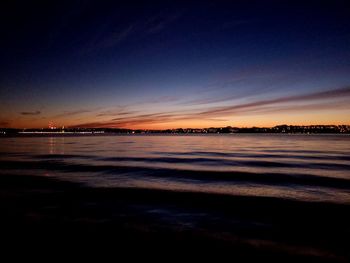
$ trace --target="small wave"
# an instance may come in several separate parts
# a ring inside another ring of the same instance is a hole
[[[248,160],[233,160],[225,159],[203,158],[187,158],[165,157],[106,157],[104,158],[98,158],[98,160],[113,162],[138,162],[157,163],[186,164],[201,164],[215,166],[230,166],[257,167],[294,168],[322,169],[333,169],[337,170],[342,169],[350,169],[350,165],[346,164],[338,163],[305,163],[301,162],[297,163],[293,162],[282,162],[270,161]]]
[[[19,166],[22,169],[40,169],[52,171],[77,172],[99,172],[109,174],[128,174],[131,176],[141,176],[145,177],[149,176],[172,179],[191,179],[209,183],[222,181],[246,183],[253,183],[275,185],[297,185],[320,186],[337,188],[342,189],[350,189],[350,179],[326,177],[304,174],[267,173],[236,172],[234,171],[227,172],[217,171],[203,171],[163,168],[136,167],[117,165],[100,165],[78,164],[68,163],[63,161],[51,160],[49,161],[0,161],[0,164],[3,169],[18,169]]]
[[[215,152],[211,152],[195,151],[193,152],[153,152],[153,154],[163,154],[170,156],[210,156],[214,157],[237,158],[250,158],[269,159],[273,158],[282,159],[300,159],[305,160],[309,159],[322,160],[331,160],[350,161],[350,155],[331,155],[321,152],[317,152],[318,155],[295,155],[294,153],[301,153],[296,151],[292,152],[290,151],[286,151],[286,154],[266,154],[265,152],[257,153],[237,153]],[[287,153],[293,153],[292,155]]]
[[[73,158],[80,159],[96,159],[96,157],[95,156],[87,155],[68,154],[67,154],[39,154],[41,155],[36,155],[30,156],[34,159],[75,159]]]

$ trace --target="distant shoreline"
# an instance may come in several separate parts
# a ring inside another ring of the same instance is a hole
[[[260,136],[350,136],[350,133],[256,133],[252,132],[240,133],[216,133],[218,134],[212,133],[179,133],[139,133],[135,134],[125,133],[88,133],[83,133],[18,133],[0,134],[0,138],[16,138],[35,137],[39,138],[52,137],[64,138],[65,137],[93,137],[116,136],[128,136],[132,137],[147,136],[184,136],[188,137],[205,136],[241,136],[247,135],[247,136],[251,135]]]
[[[248,133],[271,134],[350,134],[350,125],[311,125],[305,126],[297,125],[299,126],[289,125],[280,125],[268,128],[264,127],[257,127],[243,128],[227,126],[228,127],[193,128],[181,128],[161,130],[139,129],[108,128],[71,128],[37,129],[26,129],[4,128],[0,128],[0,136],[13,135],[18,135],[20,136],[27,135],[91,135],[124,134],[122,135],[153,134],[241,134]]]
[[[246,135],[275,136],[350,136],[350,133],[311,133],[307,134],[303,133],[242,133],[220,134],[215,134],[193,133],[150,133],[138,134],[116,133],[28,133],[24,134],[5,134],[0,135],[0,138],[14,138],[37,137],[63,137],[61,138],[68,137],[92,137],[115,136],[128,136],[132,137],[145,136],[187,136],[191,137],[202,136],[235,136]]]

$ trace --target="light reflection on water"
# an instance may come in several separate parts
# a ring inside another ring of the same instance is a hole
[[[339,202],[350,203],[350,191],[348,187],[350,179],[350,136],[338,135],[272,135],[235,134],[229,135],[161,136],[86,136],[1,138],[0,161],[4,164],[9,161],[11,165],[1,170],[1,173],[35,174],[58,177],[68,180],[83,182],[94,186],[111,187],[135,187],[242,195],[269,196],[302,200]],[[242,179],[241,173],[247,173],[247,180]],[[277,174],[272,180],[269,176]],[[331,181],[323,181],[328,177]],[[239,175],[239,180],[234,179]]]

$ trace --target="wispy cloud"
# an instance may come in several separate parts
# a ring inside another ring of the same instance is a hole
[[[142,100],[144,101],[137,103],[140,104],[149,104],[162,103],[166,103],[175,102],[181,100],[181,97],[175,96],[159,96],[161,97],[157,97],[147,100]]]
[[[196,99],[179,103],[179,105],[190,106],[202,105],[216,103],[222,102],[229,101],[236,99],[242,98],[243,97],[247,97],[247,95],[244,96],[235,94],[235,95],[220,97],[219,99],[218,97],[204,98]]]
[[[108,121],[97,122],[85,123],[75,125],[75,127],[109,127],[124,128],[128,128],[136,126],[154,124],[165,123],[183,119],[185,117],[176,112],[175,112],[173,113],[158,113],[142,114],[131,117],[122,117],[114,118]]]
[[[160,14],[150,18],[145,24],[145,33],[148,34],[154,34],[159,32],[166,28],[167,25],[180,18],[182,14],[180,13],[175,13],[173,14]]]
[[[122,29],[112,33],[107,37],[103,39],[97,44],[97,48],[107,48],[112,47],[117,45],[128,38],[135,30],[135,25],[132,24]]]
[[[324,102],[319,102],[308,104],[286,105],[269,105],[256,107],[247,109],[237,110],[231,114],[240,115],[262,115],[278,113],[290,113],[294,112],[297,113],[313,111],[318,111],[341,110],[345,110],[349,109],[349,101],[339,101],[335,102],[323,101]]]
[[[200,110],[177,111],[171,112],[158,112],[146,114],[141,114],[130,116],[117,117],[107,121],[84,123],[76,125],[76,127],[109,127],[126,128],[139,127],[154,124],[161,124],[187,120],[200,120],[223,121],[227,121],[226,117],[234,115],[238,116],[249,115],[271,114],[278,112],[305,111],[325,109],[350,109],[350,87],[341,88],[304,94],[299,95],[287,96],[272,99],[258,100],[247,103],[236,104],[231,106],[213,107]]]
[[[138,112],[139,111],[116,111],[110,110],[112,111],[104,111],[97,114],[96,113],[96,117],[105,117],[118,116],[122,116],[134,114]]]
[[[337,89],[318,92],[311,93],[300,95],[288,96],[272,99],[262,100],[230,106],[217,107],[200,113],[202,115],[218,115],[235,112],[237,110],[249,109],[251,108],[282,103],[301,102],[305,102],[325,99],[338,98],[350,97],[350,87],[341,88]]]
[[[41,111],[28,111],[24,112],[20,112],[21,115],[40,115],[41,113]]]
[[[106,32],[104,32],[105,30],[101,28],[100,31],[103,31],[99,32],[92,38],[87,42],[86,46],[81,49],[80,54],[84,54],[103,49],[112,48],[119,45],[120,44],[128,39],[137,29],[137,25],[138,24],[134,23],[133,24],[125,25],[124,27],[118,26],[114,26],[114,30],[109,30]]]
[[[52,116],[52,118],[56,118],[69,117],[78,115],[86,113],[88,113],[92,112],[92,110],[84,109],[80,109],[82,110],[67,111],[63,111],[63,112],[56,115]]]
[[[296,74],[296,72],[285,70],[277,70],[273,68],[268,68],[250,67],[242,70],[231,70],[217,74],[211,82],[207,85],[202,87],[197,91],[194,99],[185,100],[179,103],[179,105],[190,106],[209,104],[232,101],[239,99],[249,99],[258,95],[266,94],[268,92],[277,92],[281,90],[281,85],[287,88],[298,83],[304,83],[301,74]]]
[[[0,121],[0,127],[5,127],[9,125],[11,123],[8,121]]]
[[[112,24],[108,23],[105,25],[101,26],[100,30],[93,37],[88,43],[85,48],[82,48],[81,53],[88,53],[97,50],[111,48],[116,47],[123,43],[127,41],[133,40],[138,41],[142,38],[149,35],[158,33],[165,29],[167,26],[179,18],[182,14],[178,12],[176,13],[161,13],[157,15],[151,17],[145,18],[141,18],[130,23],[126,25]]]

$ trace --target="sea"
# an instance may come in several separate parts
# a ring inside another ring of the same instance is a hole
[[[260,134],[160,135],[120,135],[110,134],[81,136],[66,135],[58,136],[25,136],[0,138],[0,175],[35,175],[80,183],[91,187],[122,188],[140,188],[199,193],[199,192],[241,196],[272,197],[312,202],[326,202],[350,204],[350,135]]]

